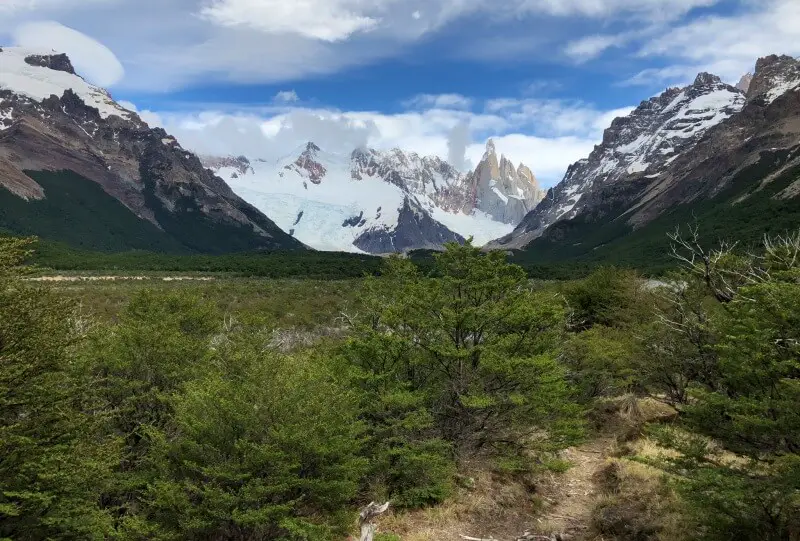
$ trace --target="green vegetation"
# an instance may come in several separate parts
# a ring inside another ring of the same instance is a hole
[[[187,249],[149,222],[139,218],[121,203],[109,195],[97,184],[69,171],[53,172],[26,172],[33,179],[42,186],[46,195],[44,199],[27,201],[0,187],[0,229],[23,235],[35,235],[51,240],[61,242],[85,251],[92,250],[112,252],[133,249],[180,253],[188,253]]]
[[[614,541],[793,540],[800,534],[800,336],[800,235],[770,239],[759,252],[735,251],[724,245],[708,251],[695,230],[673,240],[684,264],[655,285],[624,269],[602,266],[578,281],[535,283],[500,253],[484,254],[467,243],[425,260],[389,258],[368,277],[334,281],[269,280],[220,274],[207,281],[165,282],[155,275],[140,281],[35,282],[23,262],[30,257],[30,241],[0,238],[0,539],[333,540],[352,534],[357,510],[367,502],[391,500],[394,508],[447,507],[460,493],[483,490],[487,470],[498,486],[513,482],[528,507],[542,505],[538,479],[570,474],[561,449],[612,429],[616,458],[598,473],[600,494],[586,520],[587,534]],[[483,476],[473,474],[473,465],[484,464]],[[378,539],[401,539],[389,531]]]
[[[44,189],[46,197],[40,200],[25,200],[0,187],[0,230],[19,235],[35,235],[54,242],[63,244],[83,253],[93,251],[110,253],[137,250],[169,254],[211,253],[222,254],[257,250],[264,245],[264,239],[248,228],[212,221],[196,211],[191,198],[180,198],[175,209],[168,211],[150,189],[145,189],[145,200],[160,224],[160,228],[141,218],[116,199],[105,192],[100,185],[70,171],[25,171]],[[243,206],[243,211],[249,214],[273,237],[274,245],[288,249],[300,249],[300,243],[263,218],[259,219],[249,206]],[[71,256],[63,246],[60,251],[68,260]]]
[[[697,223],[706,248],[718,247],[724,240],[735,239],[743,249],[758,249],[765,235],[782,235],[795,230],[800,222],[800,197],[781,198],[775,196],[800,178],[800,166],[791,167],[777,177],[762,185],[761,181],[786,162],[793,151],[781,150],[769,152],[763,152],[759,161],[743,170],[715,197],[676,206],[643,227],[635,229],[626,224],[625,208],[603,208],[603,216],[611,217],[600,220],[581,218],[558,223],[551,227],[546,238],[537,239],[527,249],[514,255],[514,262],[533,270],[540,268],[555,270],[557,277],[577,277],[581,274],[568,274],[571,266],[578,265],[590,269],[599,265],[608,264],[638,269],[649,273],[662,274],[675,266],[665,242],[666,235],[689,223]]]
[[[137,251],[114,253],[76,250],[65,245],[44,241],[31,261],[39,266],[68,271],[109,271],[121,273],[156,272],[189,273],[223,273],[237,276],[275,278],[298,278],[335,279],[360,278],[366,275],[380,273],[382,259],[374,256],[333,252],[297,251],[256,252],[219,255],[182,255]]]

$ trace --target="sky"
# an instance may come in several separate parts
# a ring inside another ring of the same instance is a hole
[[[493,138],[499,153],[530,166],[545,187],[559,182],[569,164],[588,155],[612,120],[668,87],[689,84],[700,70],[714,73],[733,84],[754,66],[756,58],[769,54],[800,55],[800,0],[0,0],[0,44],[68,52],[78,72],[91,83],[108,88],[116,100],[137,111],[149,124],[163,126],[185,146],[203,154],[240,155],[271,160],[289,155],[310,139],[329,152],[348,152],[362,146],[438,155],[465,171],[481,160],[487,138]]]

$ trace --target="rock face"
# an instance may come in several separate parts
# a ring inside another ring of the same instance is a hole
[[[800,85],[800,62],[790,56],[771,55],[759,59],[756,64],[756,71],[747,92],[747,101],[762,100],[768,104],[788,91]]]
[[[65,72],[69,74],[75,75],[75,71],[70,60],[66,54],[60,54],[40,55],[34,54],[25,57],[24,62],[30,65],[47,68],[51,70]]]
[[[745,95],[741,90],[723,83],[717,76],[701,72],[692,84],[684,88],[671,88],[660,95],[643,102],[628,116],[615,119],[604,133],[602,143],[596,146],[589,156],[571,165],[562,181],[548,192],[543,201],[523,219],[512,234],[499,240],[492,246],[521,247],[538,237],[556,221],[573,218],[591,203],[593,193],[604,186],[631,182],[637,179],[653,179],[663,174],[678,157],[694,148],[709,130],[741,111],[745,103]]]
[[[750,85],[752,81],[753,75],[752,73],[747,73],[741,77],[739,81],[735,86],[740,90],[746,94],[748,92]]]
[[[0,186],[22,198],[34,201],[49,196],[25,171],[70,171],[100,186],[107,196],[118,201],[139,219],[149,223],[174,245],[190,251],[219,252],[259,249],[302,248],[300,243],[282,231],[268,218],[236,195],[225,182],[203,166],[197,156],[186,150],[161,128],[152,129],[134,113],[119,106],[106,91],[88,84],[75,74],[66,55],[40,55],[22,49],[4,48],[0,54]],[[14,224],[0,223],[0,227],[14,228]],[[106,226],[99,222],[96,227],[101,230]],[[146,244],[131,247],[148,249]],[[57,202],[51,202],[50,208],[57,208]]]
[[[244,160],[240,158],[207,158],[204,163],[220,174],[240,196],[251,202],[276,221],[280,227],[309,246],[326,250],[363,251],[373,253],[400,252],[416,249],[440,249],[444,243],[471,237],[479,245],[511,231],[541,193],[533,173],[525,166],[516,167],[503,157],[498,161],[490,142],[487,155],[474,173],[463,175],[450,164],[435,156],[423,156],[398,149],[383,151],[366,148],[355,149],[350,155],[333,155],[310,142],[278,164],[267,164],[262,160]]]
[[[416,249],[426,249],[439,250],[445,243],[452,242],[464,243],[463,238],[432,218],[416,201],[406,196],[398,214],[397,225],[393,228],[372,228],[365,231],[355,239],[354,246],[365,252],[379,254],[386,253],[405,252]]]
[[[522,164],[517,169],[503,154],[498,161],[494,143],[489,139],[483,158],[473,173],[465,179],[467,198],[464,205],[464,210],[469,213],[477,209],[487,214],[497,221],[516,225],[544,197],[535,177],[529,168]]]
[[[541,253],[562,251],[589,254],[624,235],[647,227],[661,217],[680,216],[680,220],[690,220],[695,208],[713,208],[717,220],[723,220],[726,213],[722,205],[746,205],[749,197],[759,197],[760,205],[773,205],[763,201],[794,201],[800,193],[796,172],[800,170],[800,63],[791,57],[771,56],[759,60],[746,94],[742,90],[724,85],[715,76],[700,74],[694,84],[682,89],[670,89],[660,96],[644,102],[627,117],[615,119],[589,157],[572,165],[564,178],[512,234],[491,245],[495,247],[533,247]],[[759,216],[750,217],[767,228],[772,218],[762,210]],[[724,192],[726,199],[717,199]]]

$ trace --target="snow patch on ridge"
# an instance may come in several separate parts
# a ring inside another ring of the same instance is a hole
[[[102,118],[107,118],[114,115],[129,119],[131,113],[117,104],[105,90],[88,83],[80,77],[66,72],[58,71],[44,67],[28,65],[25,60],[28,56],[40,54],[54,54],[22,48],[3,48],[0,54],[0,89],[8,90],[35,101],[40,102],[54,95],[60,98],[66,89],[72,89],[87,105],[97,108]]]

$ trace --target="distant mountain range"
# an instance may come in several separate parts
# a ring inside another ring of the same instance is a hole
[[[311,141],[273,164],[255,157],[197,156],[161,128],[153,128],[114,101],[107,92],[80,79],[66,56],[8,47],[0,51],[0,231],[31,234],[85,248],[110,251],[141,249],[168,252],[216,253],[307,248],[380,254],[441,247],[445,242],[474,237],[476,244],[513,251],[518,260],[533,263],[569,261],[661,261],[666,256],[664,232],[692,220],[705,225],[711,238],[734,237],[748,242],[766,232],[782,232],[800,223],[800,62],[784,55],[759,59],[754,70],[732,87],[711,74],[701,73],[690,86],[670,89],[643,102],[631,114],[614,120],[590,155],[570,166],[560,184],[544,192],[530,169],[499,156],[491,140],[474,172],[461,173],[441,158],[402,151],[359,148],[346,155],[330,154]]]
[[[203,162],[225,180],[238,195],[252,203],[285,230],[304,243],[316,249],[376,253],[404,252],[415,249],[440,249],[444,243],[471,237],[481,245],[510,231],[545,196],[532,172],[523,165],[516,167],[504,156],[498,157],[491,140],[475,172],[464,175],[436,156],[423,157],[397,149],[384,152],[372,149],[356,149],[349,155],[329,154],[311,142],[277,163],[243,157],[204,157]]]

